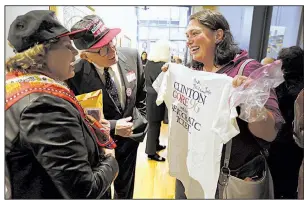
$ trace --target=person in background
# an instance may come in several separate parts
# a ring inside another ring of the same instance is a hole
[[[300,148],[304,149],[304,89],[302,89],[297,98],[295,102],[294,109],[295,113],[294,122],[294,131],[295,133],[294,138],[297,144]],[[304,159],[303,157],[301,167],[299,171],[298,191],[298,199],[303,199],[304,197]]]
[[[180,58],[176,55],[174,56],[173,57],[174,63],[177,63],[177,59]]]
[[[175,58],[174,57],[176,56],[171,55],[171,62],[174,63],[175,63]]]
[[[176,64],[182,64],[182,59],[178,58],[176,60]]]
[[[143,67],[145,67],[147,62],[147,52],[143,51],[141,55],[141,59]]]
[[[153,44],[150,52],[145,70],[146,83],[147,93],[147,117],[149,124],[149,129],[147,134],[146,149],[145,151],[148,156],[148,158],[157,161],[165,161],[165,158],[161,157],[157,152],[165,149],[167,147],[160,144],[159,137],[160,135],[161,123],[164,119],[166,106],[164,103],[158,106],[156,105],[157,93],[152,86],[153,83],[161,72],[161,68],[164,64],[170,60],[170,46],[168,41],[160,40]]]
[[[275,60],[274,58],[266,57],[263,59],[262,58],[261,64],[264,65],[273,63]]]
[[[297,146],[293,138],[294,131],[293,130],[292,123],[294,120],[294,103],[299,93],[304,87],[304,77],[303,73],[304,67],[304,52],[299,46],[293,46],[288,48],[283,48],[278,55],[278,59],[282,59],[282,70],[284,74],[284,82],[276,88],[276,93],[278,97],[279,107],[286,122],[279,131],[277,139],[272,143],[269,152],[269,165],[273,178],[274,184],[275,198],[286,198],[290,199],[297,198],[297,192],[299,169],[301,165],[303,157],[303,149]],[[287,163],[289,164],[282,164]]]
[[[168,114],[168,110],[166,106],[165,108],[164,118],[163,123],[164,124],[169,124]]]
[[[219,12],[206,9],[190,15],[190,20],[186,31],[187,43],[192,59],[203,64],[199,64],[194,68],[208,72],[223,74],[233,77],[233,87],[237,87],[241,85],[254,70],[262,66],[260,63],[254,60],[247,63],[243,71],[243,76],[237,75],[242,64],[249,59],[248,52],[239,48],[235,43],[228,23],[224,16]],[[240,168],[255,158],[260,155],[261,149],[267,148],[271,142],[277,137],[277,131],[281,125],[281,115],[275,93],[271,90],[270,96],[265,105],[263,110],[260,114],[266,115],[266,119],[260,121],[249,123],[239,118],[236,119],[241,133],[232,139],[231,158],[230,156],[229,169],[235,170]],[[176,180],[176,187],[175,198],[186,198],[182,181]],[[168,67],[166,64],[161,70],[166,71]],[[221,166],[223,166],[224,158],[222,155]],[[237,176],[235,173],[231,175]],[[240,108],[237,109],[239,113]],[[223,150],[225,149],[225,144]]]
[[[115,157],[118,162],[120,172],[114,183],[114,198],[125,199],[132,199],[134,190],[135,173],[137,153],[139,142],[142,142],[148,129],[148,123],[146,119],[146,92],[144,71],[142,65],[141,59],[137,50],[129,48],[116,48],[116,37],[122,30],[118,28],[108,29],[102,19],[96,15],[88,15],[73,25],[71,31],[78,31],[86,29],[86,33],[73,41],[77,49],[81,50],[80,59],[75,66],[75,76],[67,81],[70,87],[77,95],[102,89],[103,95],[103,110],[105,119],[110,121],[110,128],[111,136],[115,139],[117,146],[115,150]],[[109,194],[108,198],[112,198]]]
[[[15,199],[61,199],[66,198],[71,199],[100,198],[108,189],[118,173],[118,164],[115,158],[98,145],[96,135],[100,134],[94,131],[93,126],[89,124],[73,93],[68,88],[64,81],[74,76],[74,68],[73,63],[78,53],[71,43],[71,38],[76,37],[77,33],[70,33],[56,18],[54,12],[47,10],[34,10],[19,16],[12,23],[9,29],[8,40],[16,55],[6,61],[7,72],[6,77],[5,146],[6,185],[10,184],[10,198]]]

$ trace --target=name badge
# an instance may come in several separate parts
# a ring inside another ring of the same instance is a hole
[[[129,83],[135,80],[136,80],[136,76],[134,72],[132,71],[128,73],[127,74],[127,79]]]

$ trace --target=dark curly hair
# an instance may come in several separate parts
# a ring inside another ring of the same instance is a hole
[[[284,73],[284,77],[286,86],[290,93],[295,93],[296,96],[302,88],[303,90],[304,84],[304,51],[298,46],[292,46],[288,48],[284,48],[279,52],[278,57],[278,59],[282,60],[282,69]]]
[[[225,18],[221,13],[207,9],[197,12],[190,16],[190,20],[196,19],[197,20],[203,25],[210,29],[216,31],[214,30],[222,29],[224,32],[223,40],[216,45],[214,63],[221,66],[228,63],[229,61],[233,60],[235,56],[240,50],[238,46],[234,41],[232,34],[230,30],[230,26]]]
[[[303,70],[304,66],[303,59],[304,61],[303,55],[304,57],[303,50],[299,47],[293,46],[288,48],[284,48],[280,51],[278,55],[278,59],[282,60],[282,68],[284,75],[285,81],[276,88],[275,89],[278,98],[279,106],[282,115],[286,122],[282,127],[280,131],[276,140],[286,141],[292,139],[292,134],[290,134],[292,129],[292,123],[294,119],[294,103],[299,93],[304,87],[304,79]]]

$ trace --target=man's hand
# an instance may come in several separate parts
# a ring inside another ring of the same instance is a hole
[[[133,125],[133,123],[129,121],[133,120],[132,119],[132,117],[126,117],[128,118],[124,118],[117,121],[115,129],[115,134],[123,137],[130,137],[133,133],[132,129]]]

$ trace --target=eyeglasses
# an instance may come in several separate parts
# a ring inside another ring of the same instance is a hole
[[[105,46],[99,49],[99,51],[95,52],[89,52],[92,53],[96,53],[100,55],[101,57],[105,57],[109,52],[111,47],[112,48],[115,47],[117,43],[117,41],[116,36],[114,39]]]

